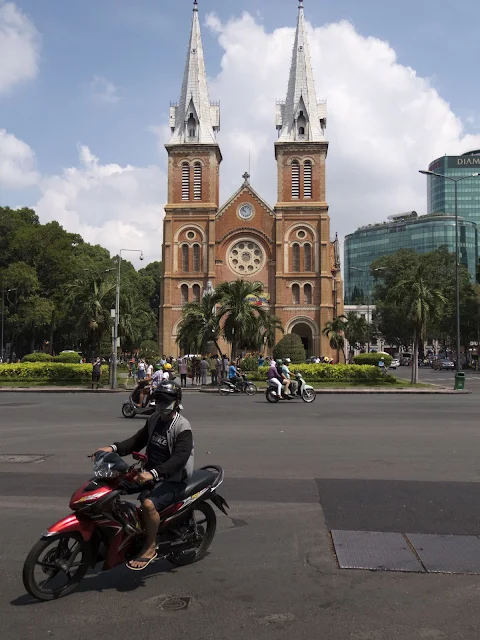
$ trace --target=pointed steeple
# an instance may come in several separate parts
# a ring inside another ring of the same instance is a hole
[[[318,102],[316,95],[313,72],[309,50],[304,11],[303,0],[300,1],[297,27],[288,87],[287,100],[277,105],[277,126],[280,142],[292,142],[297,141],[314,142],[323,141],[326,124],[326,101]]]
[[[194,0],[193,17],[189,46],[180,99],[179,104],[172,104],[170,110],[170,124],[172,136],[168,144],[216,144],[216,133],[220,128],[220,111],[219,104],[210,103],[198,10],[198,1]]]

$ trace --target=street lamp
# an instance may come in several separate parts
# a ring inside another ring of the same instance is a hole
[[[2,292],[2,297],[1,320],[1,353],[0,351],[1,357],[1,362],[3,362],[4,354],[4,322],[5,300],[5,294],[14,291],[18,290],[15,288],[4,289],[3,287]]]
[[[456,178],[431,171],[420,170],[419,172],[424,175],[437,177],[454,182],[455,188],[455,198],[455,244],[456,266],[456,353],[457,351],[456,366],[457,372],[461,371],[460,362],[460,285],[460,257],[459,250],[458,227],[458,182],[471,178],[475,178],[480,176],[480,173],[473,173],[473,174]]]
[[[116,388],[117,380],[117,350],[118,336],[119,314],[120,293],[121,271],[122,252],[135,252],[140,253],[140,260],[144,260],[143,250],[121,249],[119,253],[118,266],[115,305],[115,314],[113,338],[113,345],[112,354],[113,358],[112,363],[112,376],[111,387],[112,389]]]

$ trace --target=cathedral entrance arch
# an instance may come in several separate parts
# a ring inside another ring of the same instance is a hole
[[[286,329],[286,333],[293,333],[299,336],[301,339],[307,355],[307,358],[312,356],[319,355],[315,352],[318,346],[319,334],[317,324],[312,319],[305,317],[301,317],[291,320]]]

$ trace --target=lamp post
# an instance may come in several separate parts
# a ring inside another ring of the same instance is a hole
[[[460,329],[460,256],[459,249],[458,226],[458,182],[471,178],[479,177],[480,173],[473,173],[473,174],[456,178],[431,171],[420,170],[419,172],[424,175],[438,177],[454,182],[455,220],[455,244],[456,266],[456,271],[455,275],[456,279],[456,351],[457,355],[456,360],[456,369],[459,373],[461,369],[460,364],[460,342],[461,338]]]
[[[14,288],[6,289],[2,288],[2,297],[1,320],[1,354],[0,352],[1,358],[1,362],[3,362],[4,354],[4,322],[5,300],[5,294],[18,289]]]
[[[143,252],[142,250],[134,249],[121,249],[119,253],[117,279],[115,305],[115,317],[114,322],[112,364],[112,376],[111,387],[112,389],[116,388],[117,382],[117,349],[118,337],[119,315],[120,292],[121,276],[121,270],[122,252],[135,252],[140,253],[140,260],[144,260]]]

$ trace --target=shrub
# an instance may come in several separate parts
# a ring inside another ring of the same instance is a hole
[[[393,360],[392,356],[386,353],[379,352],[377,353],[367,353],[356,355],[354,358],[354,363],[360,365],[369,365],[378,366],[379,361],[383,357],[385,362],[385,366],[388,368]]]
[[[61,382],[68,382],[78,384],[91,382],[92,373],[92,364],[73,364],[54,362],[33,362],[31,363],[5,364],[0,364],[0,382],[30,382],[30,381],[50,383]],[[102,383],[108,383],[108,366],[102,366],[102,370],[101,379]]]
[[[153,340],[146,340],[141,342],[139,353],[140,357],[145,359],[149,362],[155,362],[160,359],[159,350],[159,346],[157,342]]]
[[[300,337],[296,334],[291,333],[284,336],[275,347],[273,353],[275,359],[291,358],[292,363],[305,363],[306,357],[306,353]]]
[[[258,369],[258,360],[259,359],[254,356],[247,356],[242,360],[240,364],[240,368],[244,371],[252,372],[256,372]]]
[[[30,363],[41,362],[49,362],[53,361],[53,357],[49,354],[41,352],[37,352],[31,354],[25,355],[22,360],[22,362]]]
[[[299,364],[290,366],[290,371],[297,371],[301,373],[307,382],[320,382],[325,381],[348,382],[381,382],[396,383],[395,377],[390,375],[384,376],[378,366],[367,365],[363,366],[357,365],[345,365],[341,364],[337,365],[313,364]],[[259,368],[257,374],[249,376],[252,380],[261,381],[266,379],[267,372],[269,367],[265,366]]]
[[[79,364],[81,361],[81,357],[79,353],[75,352],[71,353],[72,352],[62,352],[54,357],[52,361],[56,362],[74,364]]]

